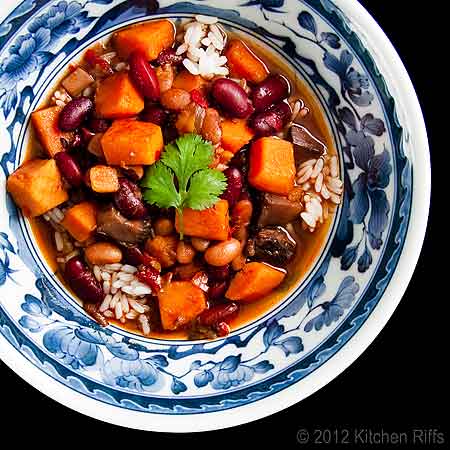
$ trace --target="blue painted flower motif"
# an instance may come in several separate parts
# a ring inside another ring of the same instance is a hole
[[[323,60],[326,67],[338,75],[341,81],[341,87],[343,95],[348,94],[351,100],[357,105],[362,107],[369,106],[372,102],[374,98],[372,93],[368,90],[370,86],[369,81],[367,76],[356,71],[351,65],[353,61],[353,55],[347,50],[343,50],[340,55],[339,59],[330,52],[325,52]]]
[[[33,316],[49,318],[52,313],[48,306],[41,300],[31,295],[28,294],[24,296],[25,302],[21,304],[21,309],[25,312]]]
[[[53,354],[64,364],[76,369],[85,368],[101,367],[103,363],[103,356],[97,345],[80,339],[75,332],[75,330],[67,326],[59,326],[48,331],[44,334],[43,341],[45,348]]]
[[[62,1],[52,7],[45,13],[33,20],[28,27],[28,33],[18,37],[9,49],[9,56],[0,62],[0,107],[3,111],[6,118],[18,102],[17,84],[21,81],[25,80],[34,72],[40,70],[48,64],[54,56],[51,52],[47,51],[50,43],[54,44],[56,40],[67,34],[76,34],[83,27],[90,23],[93,19],[88,17],[87,11],[83,11],[83,6],[76,1]]]
[[[40,322],[33,318],[25,315],[26,316],[22,316],[19,320],[19,324],[24,328],[29,330],[30,332],[35,333],[41,331],[42,327]]]
[[[138,359],[131,361],[115,357],[106,362],[101,369],[101,374],[104,381],[111,386],[117,386],[135,391],[141,392],[153,385],[159,380],[160,376],[159,372],[150,361]]]
[[[305,324],[304,331],[309,333],[313,328],[317,331],[321,330],[325,324],[328,328],[333,322],[337,322],[343,315],[346,309],[350,307],[354,300],[356,294],[359,290],[359,285],[355,281],[354,277],[348,275],[342,282],[334,298],[330,301],[324,302],[313,309],[320,307],[323,311]]]
[[[261,10],[264,10],[277,13],[282,12],[278,10],[284,5],[284,0],[250,0],[240,6],[254,6],[259,5]]]

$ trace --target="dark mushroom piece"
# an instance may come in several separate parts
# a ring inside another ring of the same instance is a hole
[[[290,200],[286,197],[268,193],[264,193],[261,197],[261,209],[257,223],[261,227],[269,225],[285,225],[292,222],[298,218],[303,209],[301,202],[295,202]]]
[[[247,255],[253,259],[263,261],[276,266],[281,266],[283,267],[293,259],[296,253],[297,243],[284,228],[277,226],[279,227],[268,227],[258,230],[253,238],[249,240],[247,247]]]
[[[145,219],[130,220],[125,217],[112,205],[108,205],[97,212],[97,233],[104,235],[112,239],[125,246],[132,246],[144,241],[148,238],[151,232],[151,223],[149,219]]]
[[[306,151],[317,157],[321,156],[327,153],[327,147],[319,140],[311,134],[309,130],[302,126],[294,123],[291,128],[291,139],[296,149],[300,149],[302,152]]]

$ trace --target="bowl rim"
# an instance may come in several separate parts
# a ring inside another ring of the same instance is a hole
[[[414,153],[409,155],[414,167],[411,219],[403,248],[393,276],[383,295],[385,302],[379,302],[356,334],[332,357],[315,370],[315,377],[307,377],[266,398],[258,400],[257,409],[253,403],[243,405],[236,409],[202,414],[202,421],[193,421],[191,415],[168,416],[120,409],[85,396],[57,382],[32,364],[4,339],[0,339],[0,359],[22,378],[41,392],[60,403],[86,415],[113,424],[144,430],[174,432],[195,432],[232,427],[263,418],[285,409],[306,398],[327,384],[343,372],[367,349],[384,327],[394,312],[404,294],[413,274],[420,255],[427,228],[431,189],[431,170],[428,139],[425,123],[418,98],[406,69],[394,47],[384,32],[363,6],[356,0],[334,0],[333,2],[350,21],[359,38],[365,45],[388,84],[388,88],[399,109],[399,105],[409,114],[401,119],[409,124],[410,138],[414,143]],[[4,0],[0,15],[4,17],[19,4],[17,0]]]

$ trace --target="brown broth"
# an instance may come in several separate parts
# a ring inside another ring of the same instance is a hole
[[[280,303],[289,293],[306,275],[323,250],[333,219],[333,214],[313,233],[303,230],[300,226],[296,226],[298,247],[296,256],[288,268],[288,275],[280,287],[264,298],[255,302],[241,305],[239,315],[230,325],[232,329],[237,329],[257,319]],[[336,154],[335,146],[325,114],[317,98],[304,81],[292,67],[282,60],[273,52],[242,33],[234,33],[235,36],[246,41],[251,48],[266,64],[271,72],[280,73],[286,76],[291,82],[292,92],[291,99],[301,99],[311,112],[299,121],[300,124],[308,129],[314,136],[325,144],[330,154]],[[58,270],[52,232],[46,223],[41,219],[29,219],[32,230],[38,245],[47,263],[66,287],[70,290]],[[187,334],[184,329],[172,332],[153,332],[149,337],[165,339],[187,339]],[[26,156],[26,160],[42,155],[42,150],[32,134],[30,140],[30,144]],[[140,333],[134,321],[123,324],[118,321],[110,320],[115,324],[132,332]],[[48,103],[49,95],[47,100],[43,105]]]

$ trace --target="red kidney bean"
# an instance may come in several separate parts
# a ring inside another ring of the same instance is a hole
[[[230,277],[231,273],[230,272],[230,264],[223,266],[208,266],[208,272],[209,278],[213,281],[218,282],[227,281]]]
[[[153,123],[160,126],[160,127],[164,126],[168,119],[168,113],[162,108],[156,105],[151,105],[142,112],[140,117],[142,121],[149,122]]]
[[[255,115],[250,122],[250,126],[255,131],[258,136],[271,136],[281,131],[290,119],[292,112],[291,107],[286,102],[281,102],[268,110]]]
[[[278,75],[271,75],[255,87],[252,91],[252,98],[254,107],[257,113],[263,111],[275,104],[280,102],[288,97],[290,92],[290,85],[288,81],[284,76]]]
[[[152,66],[148,62],[145,57],[141,52],[136,51],[131,54],[129,58],[130,72],[130,76],[137,89],[139,90],[144,97],[156,102],[160,96],[160,88],[156,73]]]
[[[87,126],[92,132],[97,133],[103,133],[107,131],[110,126],[110,121],[103,119],[96,118],[92,118],[88,121]]]
[[[200,324],[207,326],[217,325],[221,322],[229,322],[237,316],[239,308],[238,304],[231,302],[229,303],[219,304],[211,307],[200,314],[199,319]]]
[[[241,173],[239,169],[235,167],[229,167],[223,172],[227,179],[227,187],[225,191],[221,196],[222,199],[227,200],[230,208],[231,209],[238,200],[241,194],[243,186],[243,178]]]
[[[229,335],[231,330],[230,329],[229,325],[225,322],[220,322],[220,323],[215,326],[215,327],[218,337],[224,337]]]
[[[181,64],[185,56],[181,55],[176,55],[176,53],[174,49],[170,48],[162,51],[159,55],[156,61],[157,64],[161,66],[166,64],[177,65]]]
[[[146,252],[142,252],[138,247],[127,247],[122,249],[124,263],[137,267],[141,265],[149,266],[152,262],[152,258]]]
[[[72,100],[64,106],[59,116],[59,128],[63,131],[72,131],[80,127],[82,123],[86,120],[87,116],[91,113],[94,107],[92,100],[86,97],[79,97]]]
[[[65,278],[76,294],[84,301],[91,303],[98,303],[102,301],[104,297],[104,293],[100,284],[96,279],[88,267],[84,264],[80,258],[74,257],[67,262],[65,268]]]
[[[240,118],[245,118],[253,113],[254,109],[244,89],[237,83],[229,79],[220,78],[213,82],[211,91],[213,97],[219,106],[233,117]]]
[[[123,215],[129,219],[141,219],[147,216],[148,212],[142,200],[142,195],[138,186],[131,181],[125,178],[119,178],[119,190],[114,195],[114,201],[117,208]]]
[[[208,292],[208,295],[209,299],[214,300],[218,300],[223,299],[226,291],[228,287],[228,283],[225,281],[221,282],[218,282],[210,284]]]
[[[83,182],[83,176],[79,167],[77,163],[73,157],[68,153],[64,151],[55,154],[54,158],[57,165],[61,173],[66,180],[69,184],[75,187],[79,187]]]

